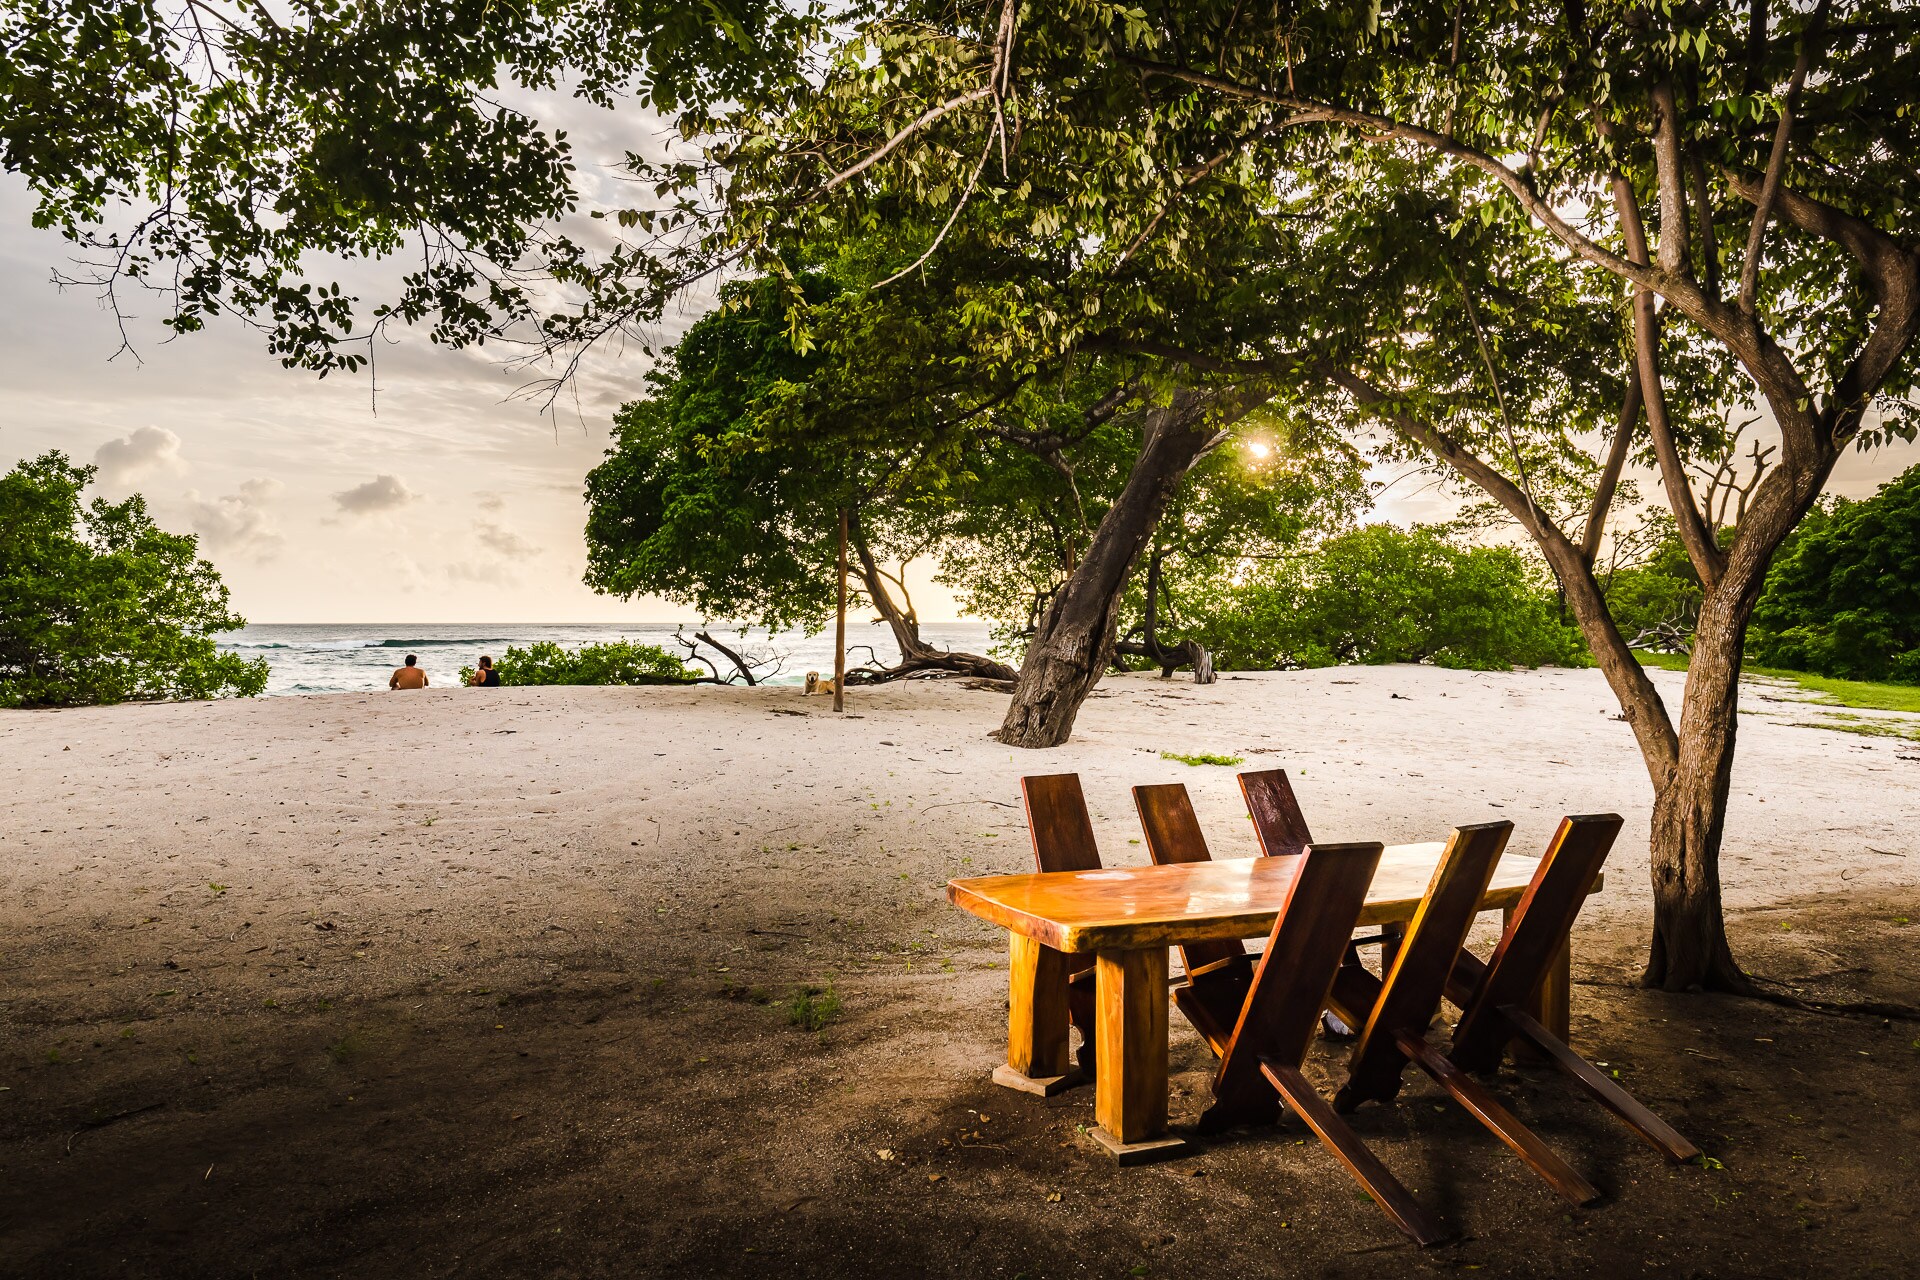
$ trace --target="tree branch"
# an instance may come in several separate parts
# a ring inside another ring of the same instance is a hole
[[[1656,786],[1678,765],[1678,736],[1658,691],[1618,630],[1588,562],[1555,523],[1541,516],[1514,482],[1427,421],[1391,407],[1389,394],[1351,368],[1325,364],[1317,372],[1388,423],[1403,438],[1437,456],[1503,506],[1533,538],[1557,578],[1589,644],[1629,718]]]
[[[1759,270],[1766,227],[1782,184],[1789,152],[1794,112],[1829,6],[1829,0],[1820,1],[1804,33],[1777,124],[1762,185],[1750,227],[1742,267],[1737,304],[1741,312],[1751,315],[1755,311]]]
[[[1785,352],[1748,316],[1704,291],[1689,274],[1665,270],[1644,259],[1637,261],[1606,249],[1571,224],[1523,175],[1487,153],[1424,128],[1374,113],[1339,107],[1313,99],[1278,93],[1189,69],[1124,54],[1122,59],[1155,75],[1286,108],[1361,129],[1373,141],[1395,139],[1410,142],[1478,170],[1504,188],[1524,210],[1578,258],[1663,297],[1725,345],[1756,377],[1778,408],[1806,398],[1806,388]],[[1779,414],[1784,433],[1799,428],[1789,412]],[[1645,388],[1649,405],[1653,399],[1652,388]]]
[[[1584,560],[1590,568],[1595,564],[1609,512],[1619,481],[1631,452],[1631,445],[1642,411],[1642,394],[1637,369],[1630,369],[1616,430],[1597,484],[1582,538],[1581,551]]]
[[[1714,223],[1711,193],[1704,164],[1697,148],[1690,145],[1686,148],[1691,184],[1695,196],[1694,205],[1703,271],[1701,278],[1705,293],[1717,300],[1721,297],[1717,239]]]
[[[1684,157],[1679,128],[1679,110],[1672,81],[1664,78],[1655,87],[1652,95],[1656,110],[1654,152],[1660,207],[1660,228],[1658,260],[1662,270],[1692,279],[1689,230],[1690,222],[1685,183]]]
[[[1638,381],[1650,436],[1681,541],[1700,580],[1710,592],[1724,569],[1724,559],[1693,493],[1668,417],[1659,367],[1659,319],[1651,289],[1636,288],[1633,303],[1635,354]],[[1613,198],[1629,258],[1645,262],[1649,256],[1637,198],[1628,180],[1616,169],[1611,178]]]
[[[1890,236],[1855,216],[1781,185],[1775,193],[1777,211],[1803,231],[1841,245],[1863,266],[1880,308],[1880,319],[1835,387],[1828,408],[1828,447],[1840,448],[1856,429],[1872,394],[1902,358],[1920,330],[1920,253],[1911,252]],[[1764,181],[1732,170],[1723,170],[1733,191],[1756,205],[1764,193]]]

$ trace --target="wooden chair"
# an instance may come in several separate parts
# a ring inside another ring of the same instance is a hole
[[[1563,819],[1519,905],[1513,911],[1490,960],[1484,963],[1463,948],[1448,980],[1448,997],[1463,1010],[1446,1058],[1460,1072],[1485,1072],[1497,1068],[1507,1045],[1517,1039],[1531,1044],[1550,1062],[1670,1160],[1681,1162],[1699,1158],[1700,1150],[1569,1047],[1527,1011],[1568,938],[1572,925],[1621,827],[1618,814],[1574,816]]]
[[[1407,1062],[1416,1063],[1562,1195],[1579,1206],[1597,1202],[1600,1193],[1504,1108],[1496,1098],[1450,1061],[1426,1037],[1513,826],[1510,821],[1455,828],[1427,890],[1382,979],[1349,962],[1337,976],[1329,1002],[1349,1022],[1362,1028],[1350,1062],[1347,1079],[1334,1098],[1333,1109],[1345,1115],[1368,1101],[1390,1102],[1399,1092]]]
[[[1313,839],[1285,769],[1274,769],[1239,773],[1238,779],[1263,855],[1284,856],[1300,853]],[[1382,946],[1382,968],[1389,964],[1402,931],[1398,925],[1387,925],[1375,934],[1350,940],[1347,958],[1348,967],[1361,968],[1359,947],[1371,945]],[[1330,1010],[1322,1018],[1323,1031],[1332,1039],[1351,1040],[1355,1029]]]
[[[1177,1007],[1202,1036],[1217,1057],[1223,1054],[1251,985],[1254,960],[1239,939],[1187,943],[1179,948],[1186,978],[1171,989]],[[1133,794],[1152,862],[1159,864],[1210,861],[1210,853],[1184,784],[1134,786]]]
[[[1420,1245],[1436,1244],[1447,1234],[1314,1089],[1301,1069],[1379,862],[1380,844],[1309,846],[1255,970],[1249,994],[1226,1047],[1214,1083],[1214,1103],[1200,1118],[1203,1133],[1267,1117],[1282,1098],[1349,1170],[1394,1223]]]
[[[1097,870],[1102,866],[1081,784],[1077,773],[1022,777],[1020,783],[1034,849],[1036,868],[1041,872]],[[1080,1030],[1082,1041],[1076,1057],[1081,1071],[1091,1079],[1096,1069],[1094,955],[1065,955],[1068,978],[1068,1012],[1071,1025]]]
[[[1263,853],[1268,856],[1282,856],[1300,853],[1310,845],[1312,839],[1302,810],[1284,769],[1242,772],[1238,780]]]

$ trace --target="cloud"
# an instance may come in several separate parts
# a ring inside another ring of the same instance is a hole
[[[540,548],[510,529],[491,521],[477,520],[474,525],[477,539],[481,545],[509,559],[526,559],[538,554]]]
[[[506,566],[492,562],[456,562],[447,566],[446,573],[451,581],[499,586],[512,585],[516,580]]]
[[[483,511],[496,512],[505,508],[505,499],[498,492],[482,490],[477,493],[478,507]]]
[[[411,491],[399,478],[390,474],[381,474],[372,480],[346,490],[335,492],[332,496],[340,511],[350,515],[369,515],[396,510],[418,500],[421,496]]]
[[[207,500],[191,489],[186,496],[191,524],[205,549],[215,552],[242,554],[262,562],[274,558],[285,541],[269,516],[269,501],[285,487],[275,479],[258,478],[242,482],[238,493]]]
[[[105,484],[116,487],[129,484],[154,471],[182,472],[186,465],[180,454],[180,438],[171,430],[148,426],[136,429],[130,435],[110,440],[100,446],[94,456],[94,463],[100,470],[100,480]]]

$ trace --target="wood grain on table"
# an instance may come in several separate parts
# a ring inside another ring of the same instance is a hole
[[[963,878],[949,881],[948,900],[964,910],[1056,950],[1071,953],[1147,948],[1200,940],[1251,937],[1267,934],[1285,901],[1300,861],[1296,855],[1149,866],[1116,867],[1081,871]],[[1412,919],[1445,847],[1441,841],[1386,846],[1360,918],[1361,926]],[[1506,908],[1518,903],[1535,873],[1537,858],[1509,852],[1501,858],[1480,909]]]

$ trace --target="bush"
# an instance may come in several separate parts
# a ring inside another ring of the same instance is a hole
[[[1208,612],[1212,619],[1190,633],[1211,651],[1221,669],[1263,669],[1412,662],[1467,669],[1499,669],[1515,665],[1587,665],[1590,660],[1576,627],[1561,617],[1554,598],[1519,552],[1503,547],[1457,547],[1434,529],[1417,526],[1407,531],[1379,523],[1328,540],[1313,552],[1221,589]]]
[[[1920,683],[1920,467],[1914,467],[1864,501],[1834,500],[1830,507],[1813,511],[1776,556],[1751,623],[1746,646],[1749,658],[1760,664],[1855,680]]]
[[[538,641],[525,648],[511,647],[494,663],[503,685],[645,685],[690,683],[700,675],[661,647],[621,640],[568,650],[551,641]],[[473,667],[460,669],[463,683],[472,677]]]
[[[259,694],[267,682],[268,664],[219,652],[210,634],[245,625],[228,607],[229,594],[211,563],[197,557],[197,538],[164,532],[154,524],[138,494],[116,505],[98,497],[83,506],[81,495],[97,469],[77,466],[57,450],[20,465],[0,479],[0,705],[34,707],[114,703],[132,699],[197,698]]]

